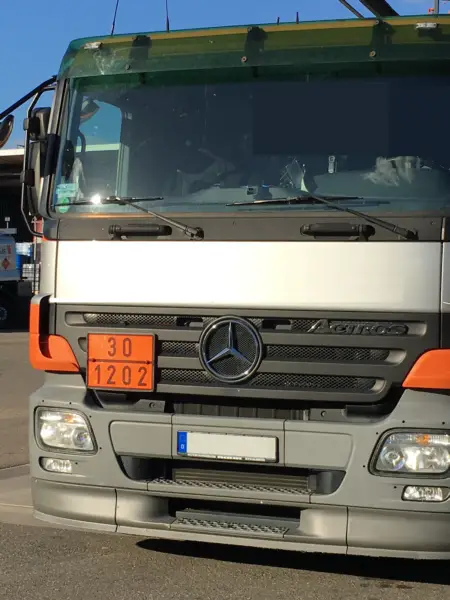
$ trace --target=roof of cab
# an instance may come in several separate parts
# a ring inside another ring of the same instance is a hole
[[[378,50],[374,45],[381,45],[386,55],[402,46],[439,46],[449,48],[450,28],[450,15],[393,16],[382,20],[376,18],[329,20],[307,22],[223,27],[213,28],[121,34],[77,39],[71,42],[62,61],[59,78],[128,73],[135,71],[158,71],[213,68],[228,66],[239,66],[239,58],[246,56],[247,67],[253,64],[250,54],[252,45],[257,49],[256,60],[278,53],[276,60],[290,60],[280,56],[280,52],[297,52],[299,60],[304,60],[300,52],[307,50],[346,48],[353,51],[364,47],[363,55],[367,61],[367,49]],[[433,27],[439,29],[440,36],[432,35]],[[432,25],[428,30],[423,29],[424,24]],[[422,24],[422,31],[417,30],[417,24]],[[228,60],[218,58],[227,55]]]

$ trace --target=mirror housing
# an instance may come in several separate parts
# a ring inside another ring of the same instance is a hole
[[[49,107],[32,109],[30,116],[25,119],[23,124],[26,135],[26,154],[21,178],[21,182],[25,188],[26,194],[26,206],[29,212],[33,217],[39,214],[38,208],[41,186],[41,182],[44,175],[44,169],[46,161],[48,142],[48,130],[51,110]]]
[[[33,109],[31,116],[24,119],[23,127],[29,136],[29,141],[34,142],[42,142],[46,140],[48,130],[49,126],[51,109],[48,107]]]
[[[14,124],[14,115],[9,115],[2,121],[0,121],[0,149],[4,147],[8,141],[10,137],[13,130]]]

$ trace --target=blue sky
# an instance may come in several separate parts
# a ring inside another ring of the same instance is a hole
[[[115,0],[77,0],[71,3],[66,0],[19,1],[3,1],[0,16],[0,47],[2,84],[0,88],[0,110],[4,109],[39,83],[58,71],[59,63],[70,40],[75,38],[108,34],[110,29]],[[169,0],[171,29],[175,29],[275,22],[278,16],[283,21],[293,21],[297,10],[302,21],[353,17],[337,0],[223,0]],[[164,0],[121,0],[117,17],[116,33],[163,30],[165,22]],[[433,0],[391,0],[391,5],[402,14],[424,14],[433,4]],[[8,147],[21,143],[23,135],[21,123],[25,111],[19,110],[16,114],[16,126]],[[368,14],[357,0],[348,0],[364,14]],[[448,12],[450,5],[441,0],[441,12]]]

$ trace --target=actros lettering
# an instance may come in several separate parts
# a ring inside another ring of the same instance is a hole
[[[327,319],[320,319],[309,328],[308,333],[323,334],[359,335],[392,336],[399,336],[408,334],[408,326],[404,324],[398,324],[378,322],[358,322],[330,321]]]

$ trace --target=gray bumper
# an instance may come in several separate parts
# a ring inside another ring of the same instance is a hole
[[[133,534],[144,537],[205,542],[243,546],[311,552],[424,559],[450,559],[450,519],[444,514],[352,508],[321,506],[301,508],[298,526],[285,531],[272,531],[262,523],[251,531],[245,527],[245,518],[240,519],[235,517],[229,521],[230,529],[214,527],[212,520],[201,519],[207,515],[192,514],[189,518],[174,518],[167,515],[164,502],[143,492],[57,483],[36,479],[31,482],[36,517],[43,521],[66,527],[112,533]]]
[[[418,484],[416,478],[382,477],[372,475],[367,467],[376,443],[386,431],[399,428],[447,428],[448,397],[444,395],[406,391],[392,414],[377,420],[361,422],[333,422],[236,419],[106,410],[86,406],[85,389],[80,376],[50,376],[43,387],[32,396],[30,416],[30,461],[34,510],[38,518],[65,526],[153,537],[318,552],[439,559],[450,559],[450,501],[437,504],[406,502],[401,499],[404,486]],[[290,469],[336,470],[346,475],[332,492],[317,494],[306,491],[284,494],[250,485],[235,487],[220,486],[174,485],[142,477],[129,479],[119,464],[118,456],[146,457],[170,462],[177,459],[176,430],[186,428],[190,430],[277,436],[279,444],[279,465]],[[76,409],[84,413],[91,423],[98,445],[98,452],[91,456],[71,456],[76,463],[73,475],[49,474],[40,467],[41,456],[68,458],[67,454],[49,453],[39,448],[34,438],[34,410],[38,406]],[[420,485],[438,485],[450,487],[450,479],[420,479]],[[263,515],[261,507],[276,507],[278,516]],[[194,505],[203,501],[201,508]]]

